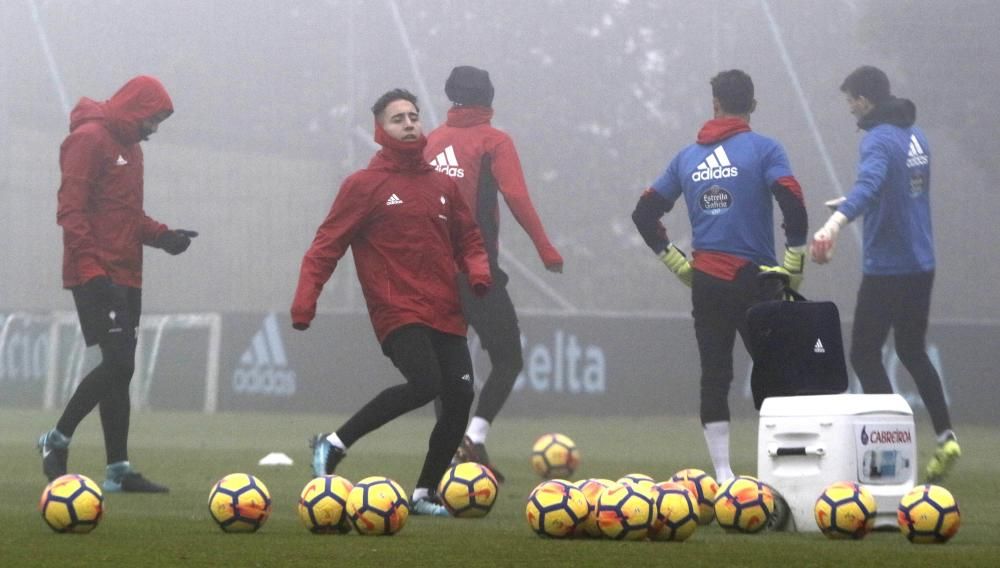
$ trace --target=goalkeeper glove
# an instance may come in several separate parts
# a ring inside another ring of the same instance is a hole
[[[804,265],[805,261],[805,245],[793,247],[787,247],[784,255],[782,267],[789,273],[789,287],[793,290],[798,291],[803,280]]]
[[[811,249],[811,256],[814,262],[821,264],[825,264],[832,259],[835,243],[840,229],[849,222],[847,217],[839,211],[835,211],[830,217],[821,229],[814,234]]]
[[[152,247],[159,248],[172,255],[177,255],[182,253],[187,250],[191,242],[191,238],[198,237],[198,232],[189,230],[178,229],[166,231],[156,238],[151,244]]]
[[[686,286],[690,288],[692,286],[693,274],[693,270],[686,256],[674,244],[669,244],[665,250],[659,256],[660,260],[670,271],[674,273],[681,282]]]

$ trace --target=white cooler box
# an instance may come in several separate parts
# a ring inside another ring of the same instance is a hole
[[[802,532],[819,531],[814,519],[814,503],[826,486],[837,481],[856,481],[868,488],[877,501],[876,528],[896,527],[896,511],[900,498],[914,486],[916,469],[916,437],[912,410],[901,396],[894,394],[838,394],[766,398],[761,406],[758,439],[758,477],[776,488],[788,502],[795,530]]]

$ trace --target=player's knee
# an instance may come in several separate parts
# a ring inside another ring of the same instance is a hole
[[[923,343],[918,341],[909,342],[897,340],[896,345],[897,356],[904,365],[909,365],[921,362],[928,357]]]
[[[491,365],[493,374],[508,377],[516,378],[521,372],[524,365],[523,354],[518,343],[515,348],[511,348],[500,350],[494,350],[491,354]]]

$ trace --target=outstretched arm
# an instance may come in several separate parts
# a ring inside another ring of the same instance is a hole
[[[563,258],[549,240],[527,190],[519,157],[512,141],[508,137],[495,147],[492,171],[511,213],[532,241],[546,269],[555,272],[562,272]]]
[[[342,186],[327,216],[318,229],[311,245],[305,254],[301,263],[299,279],[291,309],[292,324],[295,329],[306,330],[315,316],[318,299],[323,287],[332,275],[339,261],[345,253],[367,213],[366,199],[349,178]]]

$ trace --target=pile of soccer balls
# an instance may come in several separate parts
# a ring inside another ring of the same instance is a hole
[[[555,538],[584,537],[624,540],[641,540],[645,539],[680,542],[690,537],[699,525],[711,523],[716,514],[713,504],[717,489],[717,483],[702,470],[687,469],[678,472],[670,480],[658,483],[648,475],[637,473],[628,474],[615,481],[598,478],[584,479],[574,483],[558,479],[543,480],[529,495],[525,511],[526,518],[532,530],[540,536]]]

